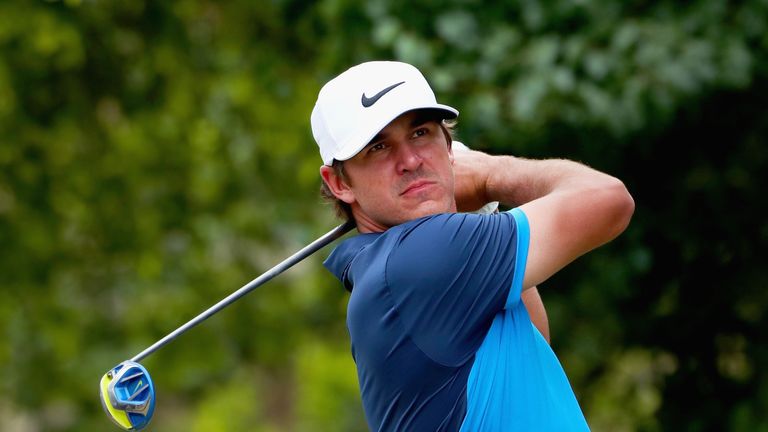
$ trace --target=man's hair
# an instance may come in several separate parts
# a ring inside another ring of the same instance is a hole
[[[355,222],[352,212],[351,206],[347,203],[337,198],[332,192],[324,180],[321,180],[320,195],[326,202],[333,203],[336,216],[343,221],[350,221]],[[446,138],[446,144],[450,146],[453,139],[454,129],[456,124],[455,120],[436,119],[438,122]],[[344,168],[344,161],[340,161],[334,159],[332,165],[335,175],[339,177],[342,181],[348,181]]]
[[[333,203],[336,215],[340,219],[344,221],[354,221],[354,218],[352,214],[351,206],[347,203],[337,198],[332,192],[324,180],[321,180],[321,185],[320,192],[321,196],[326,202]],[[346,181],[346,174],[344,170],[344,162],[334,159],[332,165],[335,175],[339,177],[342,181]]]

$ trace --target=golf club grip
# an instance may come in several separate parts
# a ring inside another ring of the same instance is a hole
[[[356,226],[352,221],[340,225],[314,241],[228,296],[161,339],[129,360],[139,362],[180,335],[203,321],[261,285],[275,277],[312,254],[345,234]]]

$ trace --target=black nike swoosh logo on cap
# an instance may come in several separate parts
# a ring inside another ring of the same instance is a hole
[[[364,107],[369,107],[376,103],[380,98],[393,89],[400,85],[406,83],[403,81],[392,85],[382,90],[370,98],[365,95],[365,93],[362,94],[361,102]]]

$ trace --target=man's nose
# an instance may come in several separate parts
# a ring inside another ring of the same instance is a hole
[[[397,146],[397,167],[398,173],[401,173],[413,171],[419,168],[422,163],[422,157],[412,145],[408,143],[403,143]]]

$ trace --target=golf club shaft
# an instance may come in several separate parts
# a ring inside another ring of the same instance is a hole
[[[150,346],[140,353],[133,357],[130,361],[139,362],[177,337],[250,292],[325,246],[345,234],[354,227],[353,223],[347,222],[335,228],[316,240],[231,294]]]

